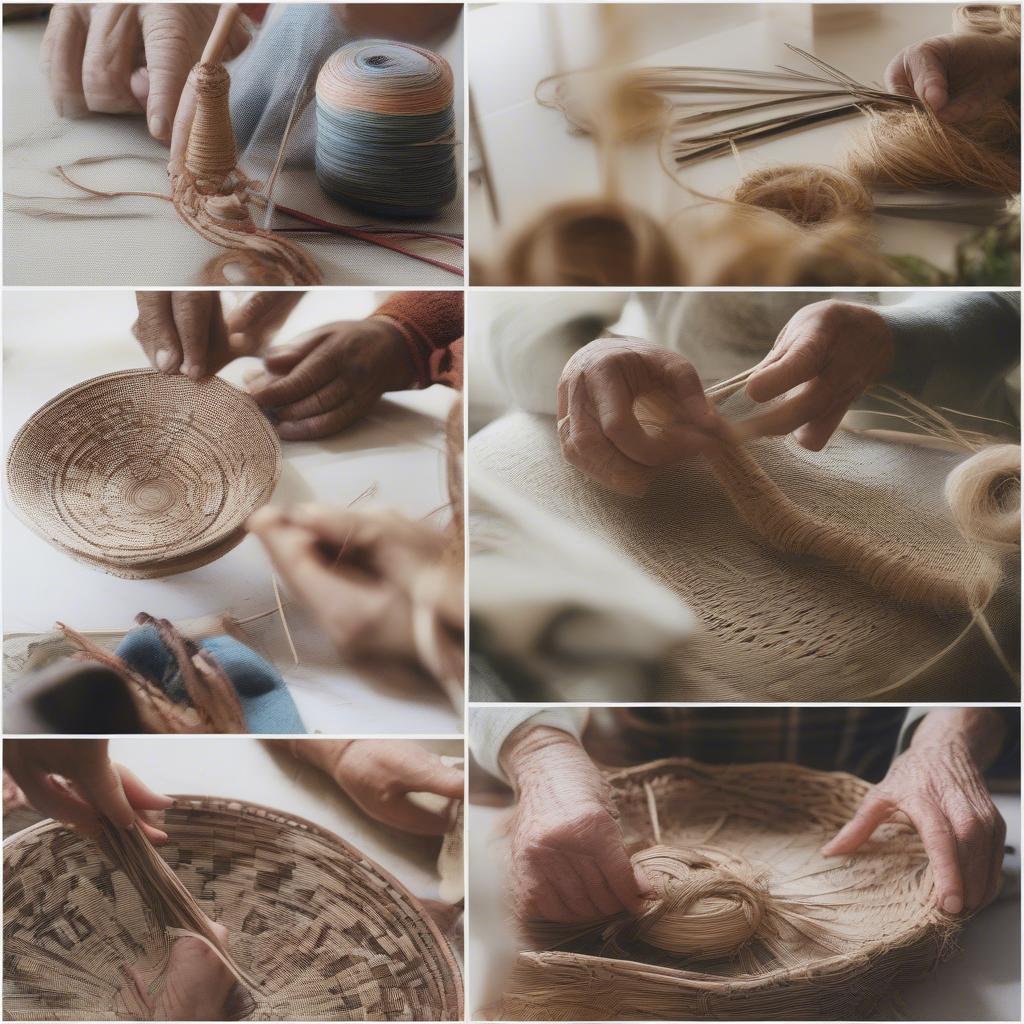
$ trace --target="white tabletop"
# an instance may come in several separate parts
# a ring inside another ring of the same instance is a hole
[[[560,112],[540,107],[533,95],[538,82],[549,73],[591,65],[600,53],[593,6],[585,4],[538,6],[530,3],[470,6],[467,21],[469,79],[500,207],[502,228],[512,231],[552,202],[599,193],[599,179],[595,145],[589,137],[571,134]],[[762,4],[690,4],[638,5],[631,8],[628,28],[635,66],[691,65],[771,70],[781,64],[801,71],[809,68],[784,45],[790,43],[809,51],[862,82],[881,82],[887,63],[903,46],[951,30],[953,4]],[[739,163],[731,155],[688,166],[684,181],[703,194],[726,196],[745,173],[761,167],[786,163],[839,163],[861,121],[855,117],[742,148]],[[621,168],[624,196],[663,221],[695,201],[661,169],[654,140],[647,140],[624,147]],[[923,256],[947,271],[953,268],[955,244],[977,230],[966,226],[878,216],[875,225],[886,253]],[[482,187],[472,187],[469,200],[470,243],[476,258],[494,257],[498,237]],[[553,25],[560,43],[552,44]]]
[[[49,632],[58,620],[83,630],[128,629],[139,610],[178,621],[227,612],[239,619],[276,608],[270,564],[259,542],[250,537],[218,561],[193,571],[156,580],[124,581],[75,561],[49,545],[18,520],[4,500],[3,633]],[[444,423],[455,393],[436,385],[423,391],[390,395],[361,423],[326,441],[283,443],[284,468],[271,504],[311,500],[342,506],[375,484],[374,502],[394,507],[414,519],[422,519],[447,503]],[[6,292],[3,315],[4,339],[3,423],[6,450],[15,432],[38,407],[72,384],[109,371],[147,365],[130,332],[136,309],[132,292]],[[287,600],[285,609],[301,662],[295,666],[276,615],[265,621],[260,636],[268,653],[288,682],[306,726],[312,733],[449,735],[461,732],[461,719],[437,688],[398,674],[372,679],[343,667],[309,615]],[[378,304],[381,296],[368,292],[313,291],[304,297],[279,335],[281,339],[329,321],[364,317]],[[236,360],[222,374],[237,384],[252,360]],[[428,519],[442,527],[443,511]]]
[[[1019,795],[995,794],[994,801],[1007,822],[1007,842],[1017,851],[1004,863],[1004,895],[965,925],[958,938],[960,952],[922,979],[900,985],[894,995],[899,1019],[922,1020],[991,1020],[1008,1021],[1020,1019],[1020,862],[1021,820]],[[502,826],[508,812],[502,808],[472,803],[472,795],[467,815],[467,840],[470,870],[469,917],[467,936],[470,1011],[475,1013],[482,1000],[493,999],[497,994],[484,975],[497,971],[509,963],[510,947],[496,953],[493,947],[508,939],[501,930],[495,930],[474,917],[478,908],[487,908],[492,919],[496,917],[494,893],[503,882],[504,843]],[[891,1005],[880,1007],[875,1019],[893,1019]],[[479,888],[485,885],[492,889],[490,894],[479,896]]]

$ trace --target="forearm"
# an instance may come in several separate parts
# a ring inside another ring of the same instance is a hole
[[[504,781],[510,781],[501,762],[508,741],[515,736],[525,736],[530,730],[543,726],[547,730],[560,730],[576,740],[581,736],[588,716],[584,709],[570,708],[550,708],[540,711],[527,707],[514,708],[491,708],[485,711],[471,711],[468,726],[470,748],[478,765],[492,775]]]
[[[924,750],[933,747],[945,748],[958,747],[966,751],[981,771],[989,767],[998,755],[1006,734],[1006,725],[1001,715],[992,708],[939,708],[931,711],[920,720],[910,742],[911,749]]]
[[[344,754],[357,740],[311,740],[270,739],[263,741],[272,749],[279,750],[322,771],[330,777],[335,778],[338,766]]]
[[[503,745],[499,761],[504,772],[518,794],[527,788],[532,792],[558,789],[565,780],[581,781],[589,778],[600,786],[600,775],[578,738],[560,729],[527,722],[512,733]]]

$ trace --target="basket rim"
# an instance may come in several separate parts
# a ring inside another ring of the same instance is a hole
[[[418,898],[388,870],[331,830],[307,819],[270,806],[242,799],[195,794],[175,794],[169,794],[177,802],[166,811],[178,810],[179,802],[190,804],[194,810],[239,810],[240,816],[245,817],[254,812],[261,812],[291,824],[320,838],[355,860],[367,865],[397,891],[425,924],[430,935],[436,943],[444,963],[448,968],[455,983],[455,1016],[441,1019],[463,1020],[464,1014],[464,987],[461,967],[448,941]],[[57,829],[74,832],[75,830],[52,818],[46,818],[3,838],[2,847],[5,855],[16,841],[32,838],[35,833]]]
[[[47,543],[76,559],[103,569],[108,562],[104,556],[76,550],[47,534],[36,522],[31,510],[24,505],[11,477],[13,463],[27,434],[38,425],[39,418],[51,412],[80,392],[104,383],[135,377],[149,377],[158,381],[173,380],[182,375],[170,375],[148,367],[114,371],[88,378],[60,392],[35,410],[16,432],[8,447],[5,462],[4,481],[10,504],[20,522]],[[220,544],[233,534],[242,530],[245,519],[269,500],[281,476],[283,457],[280,438],[263,412],[249,394],[215,374],[198,381],[182,378],[194,385],[215,388],[239,402],[260,426],[274,453],[272,472],[267,483],[246,513],[235,522],[226,522],[203,538],[199,544],[176,553],[166,560],[170,563],[198,556],[205,551]],[[114,556],[108,564],[126,568],[159,566],[160,560],[147,555],[137,558]],[[187,570],[176,569],[166,575]],[[235,542],[241,541],[244,530]]]

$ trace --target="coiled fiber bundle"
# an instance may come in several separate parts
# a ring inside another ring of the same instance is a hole
[[[734,194],[735,201],[775,212],[800,226],[810,226],[847,217],[870,217],[874,208],[873,199],[865,187],[853,176],[826,166],[804,165],[786,165],[766,168],[749,173],[741,181]]]
[[[898,981],[927,972],[948,953],[957,923],[935,906],[931,874],[921,841],[910,826],[885,825],[857,855],[826,860],[817,851],[853,814],[871,785],[845,773],[825,773],[787,764],[709,766],[687,759],[669,759],[611,773],[610,781],[628,847],[651,878],[657,895],[637,918],[618,917],[582,934],[558,937],[520,955],[510,987],[496,1014],[499,1019],[846,1019],[868,1015]]]
[[[351,43],[334,53],[322,67],[316,83],[316,173],[323,190],[352,206],[384,216],[421,217],[433,214],[457,195],[457,173],[454,151],[453,73],[445,58],[423,48],[401,43],[370,40]]]
[[[150,1016],[127,971],[159,988],[173,939],[165,929],[194,933],[180,922],[203,915],[229,929],[227,956],[241,981],[246,1020],[459,1020],[463,1017],[461,976],[451,949],[416,899],[393,877],[337,836],[305,820],[247,802],[184,795],[163,816],[169,842],[157,851],[127,853],[106,842],[102,855],[95,842],[50,820],[13,835],[4,845],[4,1017],[19,1020],[142,1020]],[[174,872],[169,887],[158,880],[165,869]]]
[[[16,513],[33,531],[70,556],[124,578],[160,577],[197,568],[223,555],[242,540],[244,520],[269,499],[280,473],[280,446],[275,431],[252,399],[216,376],[196,382],[184,376],[135,369],[92,378],[58,395],[35,413],[13,439],[6,463],[9,491]]]
[[[987,34],[1006,34],[1018,39],[1021,35],[1020,5],[1010,3],[993,5],[966,5],[956,8],[953,19],[955,32],[973,32]]]

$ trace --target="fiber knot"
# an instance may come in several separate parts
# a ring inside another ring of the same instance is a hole
[[[656,893],[647,909],[632,923],[631,932],[634,937],[666,951],[700,958],[717,958],[735,953],[756,934],[766,912],[769,895],[750,869],[746,870],[731,857],[728,866],[703,851],[689,851],[662,846],[655,846],[636,854],[632,862],[644,871]]]

